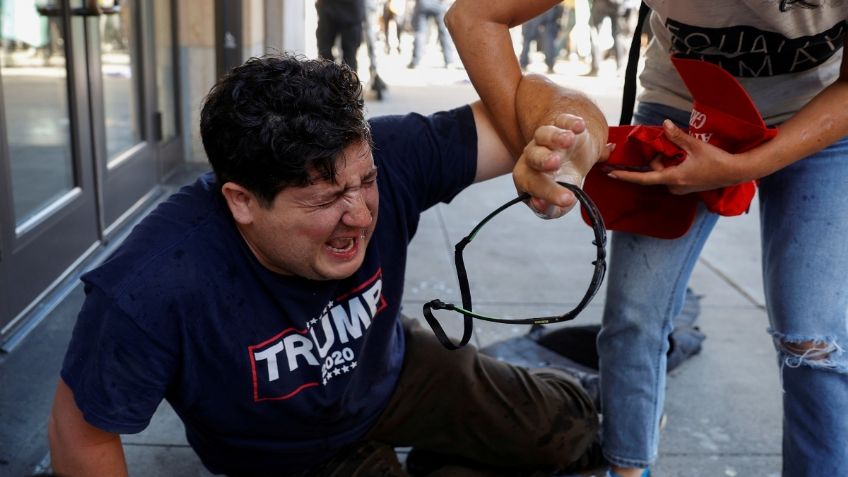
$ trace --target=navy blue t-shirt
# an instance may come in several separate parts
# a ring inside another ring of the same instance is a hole
[[[336,281],[316,281],[276,274],[261,266],[242,239],[210,173],[170,197],[139,223],[122,245],[103,265],[82,277],[87,294],[61,371],[88,423],[114,433],[135,433],[144,429],[163,398],[168,400],[185,424],[189,442],[212,473],[266,474],[283,475],[315,466],[346,445],[362,437],[379,416],[394,388],[403,363],[404,343],[399,316],[408,244],[416,230],[421,210],[450,199],[472,182],[476,170],[477,134],[469,106],[427,117],[416,115],[373,118],[374,157],[379,170],[378,187],[380,195],[378,223],[361,268],[350,278]]]

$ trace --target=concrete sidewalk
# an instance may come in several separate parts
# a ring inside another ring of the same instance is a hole
[[[702,298],[699,326],[707,336],[702,353],[684,364],[669,376],[666,408],[668,423],[662,435],[660,456],[652,474],[658,477],[687,476],[778,476],[780,471],[781,395],[774,351],[769,337],[760,277],[759,228],[755,206],[749,215],[721,220],[695,270],[691,286]],[[575,213],[557,221],[541,221],[518,205],[491,222],[467,251],[466,259],[476,310],[516,317],[538,313],[558,314],[572,308],[582,297],[592,272],[592,234]],[[19,351],[0,359],[0,476],[28,476],[46,454],[45,424],[57,372],[73,320],[83,297],[78,286]],[[505,177],[471,187],[448,205],[437,206],[424,214],[410,252],[404,304],[406,314],[420,317],[422,304],[434,298],[460,301],[453,261],[453,245],[490,211],[515,195],[511,180]],[[386,66],[384,79],[391,85],[383,102],[368,100],[369,115],[398,113],[413,110],[426,113],[468,102],[477,97],[462,70],[444,70],[426,62],[415,70]],[[147,431],[124,439],[131,474],[147,476],[207,476],[185,439],[182,425],[168,405],[163,403]],[[613,74],[594,78],[567,75],[567,66],[560,65],[552,79],[586,92],[594,98],[613,124],[618,118],[621,79]],[[528,327],[476,322],[473,343],[480,346],[525,333]],[[575,323],[599,323],[605,294],[603,289]]]

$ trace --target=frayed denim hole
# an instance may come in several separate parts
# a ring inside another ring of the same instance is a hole
[[[797,368],[803,365],[813,368],[827,369],[848,374],[848,366],[835,358],[843,355],[845,351],[833,336],[818,337],[808,336],[786,335],[770,329],[769,332],[772,336],[776,348],[779,352],[782,382],[782,371],[784,367]]]

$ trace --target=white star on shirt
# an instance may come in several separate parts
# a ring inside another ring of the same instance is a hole
[[[337,368],[333,370],[333,374],[336,376],[340,375],[341,373],[341,371]]]
[[[345,373],[349,372],[350,368],[350,367],[346,365],[342,367],[342,371]]]

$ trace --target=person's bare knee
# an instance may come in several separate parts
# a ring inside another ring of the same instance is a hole
[[[781,357],[782,366],[793,368],[804,366],[836,370],[843,372],[848,370],[845,365],[843,349],[834,336],[790,335],[772,332],[775,345]]]
[[[798,342],[782,341],[781,346],[784,350],[791,354],[795,355],[801,358],[816,361],[824,360],[828,358],[834,347],[822,342],[809,340]]]
[[[841,340],[838,336],[827,334],[805,333],[783,333],[773,329],[769,331],[775,348],[778,353],[781,373],[787,368],[810,368],[816,370],[824,370],[841,373],[848,374],[848,356],[845,352]]]

